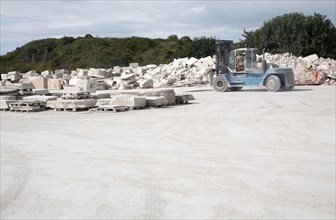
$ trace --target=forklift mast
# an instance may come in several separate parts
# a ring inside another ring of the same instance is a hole
[[[233,41],[229,40],[216,40],[216,75],[220,74],[229,73],[229,71],[227,67],[229,60],[229,55],[232,48]]]

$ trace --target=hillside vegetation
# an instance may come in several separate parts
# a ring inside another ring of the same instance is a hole
[[[5,55],[0,58],[0,71],[2,73],[14,70],[25,72],[33,69],[38,71],[59,69],[62,68],[68,69],[85,68],[110,68],[116,65],[121,66],[127,66],[132,62],[136,62],[141,65],[167,63],[173,61],[174,58],[191,56],[200,57],[214,54],[215,50],[215,39],[206,37],[197,38],[193,40],[186,36],[179,39],[176,35],[172,35],[165,39],[153,39],[136,37],[124,38],[95,38],[88,34],[84,37],[79,37],[75,38],[66,36],[60,39],[52,38],[33,41]]]

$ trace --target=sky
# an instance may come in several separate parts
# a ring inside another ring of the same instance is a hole
[[[49,38],[60,38],[64,36],[78,37],[90,34],[95,37],[129,37],[133,36],[153,38],[166,38],[170,35],[176,34],[180,38],[187,35],[192,38],[204,36],[236,41],[242,39],[243,30],[254,30],[260,28],[265,21],[287,13],[300,12],[309,15],[316,13],[324,15],[336,25],[336,0],[261,0],[257,1],[211,0],[206,1],[196,0],[169,1],[165,0],[136,0],[130,1],[112,0],[0,0],[1,12],[1,25],[0,36],[1,42],[0,54],[3,55],[34,40]]]

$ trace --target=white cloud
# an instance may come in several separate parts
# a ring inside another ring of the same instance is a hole
[[[201,12],[205,10],[205,6],[202,6],[198,7],[192,8],[192,12],[193,11],[197,13]]]
[[[88,33],[94,36],[107,37],[122,37],[139,36],[153,38],[165,38],[172,34],[176,34],[181,37],[186,36],[194,37],[205,36],[215,36],[219,38],[237,40],[242,37],[243,29],[251,30],[262,26],[264,21],[285,13],[300,12],[307,14],[319,13],[325,15],[335,23],[335,2],[325,0],[297,1],[183,1],[67,1],[0,1],[1,7],[1,55],[33,40],[58,36],[83,36]]]

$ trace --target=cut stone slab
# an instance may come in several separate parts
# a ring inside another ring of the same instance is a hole
[[[45,89],[32,89],[33,94],[36,95],[49,95],[49,93],[50,95],[49,90]]]
[[[124,94],[120,94],[112,97],[110,102],[109,105],[118,106],[127,106],[131,108],[144,108],[146,105],[146,100],[144,97],[138,96],[128,95]],[[108,102],[106,99],[105,101],[101,101],[106,103]]]
[[[161,96],[157,97],[147,96],[145,98],[146,102],[146,106],[151,107],[159,107],[167,105],[168,103],[167,99],[165,97]]]
[[[23,100],[33,100],[42,101],[46,103],[48,101],[57,100],[58,97],[56,96],[49,96],[37,95],[33,95],[31,96],[27,96],[23,97]]]
[[[169,105],[170,104],[175,104],[175,93],[174,89],[156,89],[152,90],[148,90],[143,92],[142,95],[145,96],[151,96],[156,97],[161,96],[165,97]]]
[[[79,110],[88,109],[95,107],[96,103],[96,99],[87,99],[71,100],[67,100],[57,99],[59,100],[49,101],[47,103],[47,107],[51,108],[55,110],[70,110],[75,111]]]
[[[1,88],[0,91],[0,97],[3,96],[15,96],[19,94],[17,89],[11,89]]]

